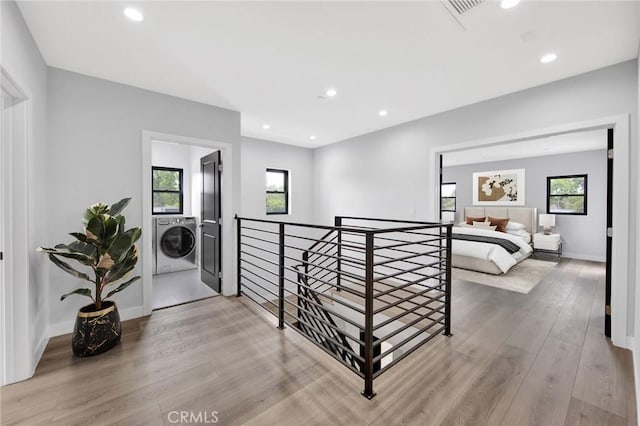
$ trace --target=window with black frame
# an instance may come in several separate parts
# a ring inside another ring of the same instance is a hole
[[[152,214],[156,215],[183,214],[183,169],[178,168],[160,167],[152,166],[152,195],[153,199],[152,208]]]
[[[447,183],[442,183],[440,192],[441,198],[441,211],[447,211],[456,212],[456,183],[452,182]]]
[[[547,213],[551,214],[566,215],[587,215],[587,174],[576,175],[558,176],[547,177]]]
[[[289,214],[289,174],[287,170],[273,169],[266,169],[266,214]]]

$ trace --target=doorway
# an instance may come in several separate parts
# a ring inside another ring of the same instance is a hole
[[[2,256],[0,263],[0,385],[11,383],[28,378],[33,374],[34,360],[37,356],[33,351],[30,328],[33,320],[30,310],[29,287],[23,284],[28,282],[29,267],[28,258],[28,224],[24,217],[27,205],[28,171],[27,153],[29,144],[30,98],[9,75],[4,68],[0,67],[1,110],[0,127],[0,249]],[[20,217],[24,220],[13,220]]]
[[[627,339],[627,314],[629,249],[629,219],[628,215],[629,203],[627,195],[629,190],[629,164],[621,161],[612,172],[613,181],[611,218],[614,225],[610,231],[612,236],[610,275],[611,283],[611,338],[614,345],[629,348],[629,343]],[[510,142],[520,142],[577,132],[601,129],[613,129],[616,140],[616,155],[623,159],[629,156],[629,118],[627,114],[613,117],[607,117],[586,122],[568,124],[555,127],[477,141],[467,142],[432,149],[430,153],[430,183],[428,187],[434,218],[439,216],[439,192],[437,187],[439,180],[439,163],[440,155],[449,152],[457,152],[482,147],[488,147],[500,145]]]
[[[144,195],[142,205],[143,229],[154,230],[154,216],[151,211],[153,207],[151,197],[152,183],[148,173],[152,166],[152,146],[155,140],[199,151],[202,155],[197,157],[198,166],[192,167],[192,171],[197,170],[197,174],[201,176],[200,159],[213,152],[219,152],[220,161],[225,167],[224,172],[226,179],[219,178],[219,186],[220,204],[218,210],[220,217],[218,221],[219,229],[220,253],[231,250],[233,246],[233,149],[232,144],[181,136],[147,131],[143,131],[142,146],[143,191]],[[142,264],[143,310],[145,315],[150,314],[153,309],[153,284],[156,279],[164,275],[153,275],[154,264],[153,259],[154,250],[152,232],[143,232],[142,251]],[[198,217],[198,224],[195,233],[198,240],[201,238],[201,217],[202,201],[199,196],[190,197],[191,210],[188,217]],[[221,256],[218,263],[219,277],[228,276],[233,278],[233,259],[229,256]],[[229,281],[221,281],[219,294],[231,294],[234,283]],[[202,282],[200,278],[200,266],[196,269],[175,272],[181,274],[192,274],[198,283]],[[202,254],[200,248],[204,245],[198,241],[198,263],[202,265]],[[189,185],[192,186],[202,182],[190,176]],[[213,291],[203,285],[208,291]]]
[[[220,291],[219,280],[220,250],[217,244],[208,244],[209,234],[216,235],[216,243],[220,242],[219,218],[221,205],[219,184],[221,175],[220,166],[220,151],[198,145],[180,144],[153,139],[151,144],[152,176],[153,254],[153,267],[152,308],[159,309],[191,302],[218,295]],[[216,277],[218,281],[214,282],[211,277]]]

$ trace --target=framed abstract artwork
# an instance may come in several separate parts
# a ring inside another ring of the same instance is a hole
[[[521,206],[525,205],[525,169],[514,169],[509,170],[478,172],[473,173],[473,204],[478,206],[505,205]]]

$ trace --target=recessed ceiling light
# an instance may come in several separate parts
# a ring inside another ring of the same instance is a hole
[[[501,3],[501,7],[504,9],[509,9],[514,7],[520,3],[520,0],[502,0]]]
[[[316,136],[314,135],[312,135],[308,137],[310,138],[308,139],[312,140],[316,140]]]
[[[334,88],[330,88],[326,90],[326,96],[329,97],[335,97],[337,94],[337,90]]]
[[[268,124],[263,124],[262,128],[266,130],[269,130],[270,129],[270,125]]]
[[[383,117],[388,115],[388,111],[383,109],[378,112],[379,116],[382,116]]]
[[[138,10],[134,8],[125,8],[123,14],[127,17],[132,20],[136,22],[141,22],[145,19],[144,18],[143,14]]]
[[[544,55],[540,58],[540,62],[544,64],[550,63],[556,60],[557,58],[557,54],[553,53],[549,53]]]

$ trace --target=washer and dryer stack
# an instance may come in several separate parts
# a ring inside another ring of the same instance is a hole
[[[154,275],[178,271],[193,269],[197,269],[197,261],[196,257],[197,249],[197,220],[193,217],[156,217],[154,220]]]

